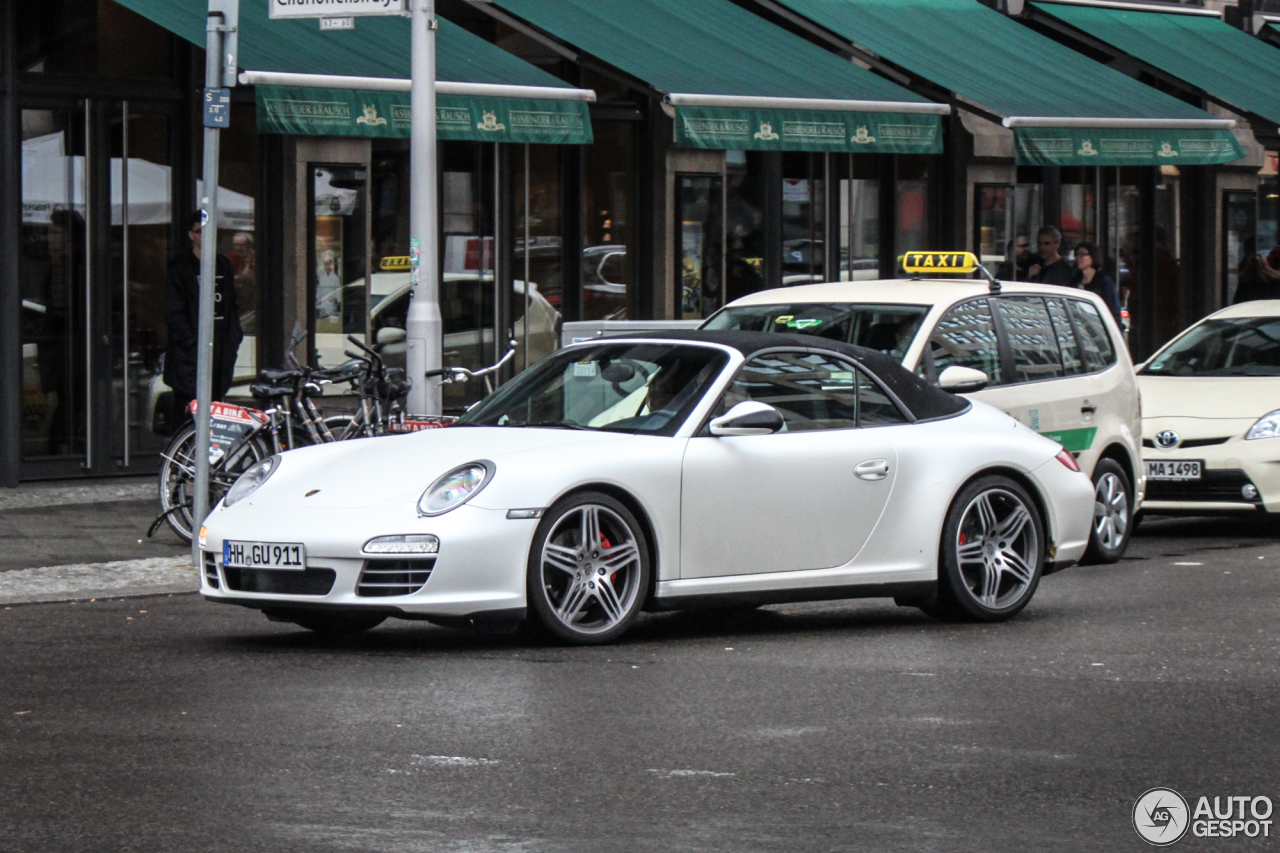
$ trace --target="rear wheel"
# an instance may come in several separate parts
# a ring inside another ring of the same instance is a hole
[[[1093,523],[1091,528],[1089,544],[1081,563],[1088,564],[1105,564],[1114,563],[1121,559],[1126,550],[1131,536],[1136,525],[1131,514],[1133,505],[1130,480],[1123,467],[1112,458],[1100,459],[1094,471],[1093,478],[1095,495]]]
[[[576,644],[597,644],[611,641],[627,630],[640,613],[648,588],[650,565],[647,542],[642,528],[633,514],[618,500],[599,492],[583,492],[561,501],[547,512],[536,531],[529,556],[527,596],[540,624],[559,639]]]
[[[992,475],[979,478],[965,487],[953,502],[945,522],[941,541],[937,600],[922,608],[932,615],[986,622],[1004,621],[1017,614],[1032,599],[1044,566],[1045,537],[1038,507],[1023,487],[1007,477]]]

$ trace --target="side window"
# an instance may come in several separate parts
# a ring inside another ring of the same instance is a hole
[[[1063,368],[1052,323],[1043,298],[1027,296],[1008,296],[996,300],[1004,322],[1014,364],[1016,383],[1055,378],[1063,376]]]
[[[762,402],[777,408],[784,418],[786,431],[853,428],[856,423],[856,397],[853,368],[849,365],[820,355],[800,352],[780,352],[756,357],[743,366],[725,394],[724,410],[746,400]]]
[[[1080,300],[1070,300],[1071,311],[1082,333],[1085,366],[1088,371],[1098,371],[1116,363],[1116,353],[1105,325],[1093,304]]]
[[[907,419],[881,388],[869,377],[859,370],[857,374],[858,426],[877,426],[906,423]]]
[[[929,348],[938,375],[949,366],[956,365],[982,370],[995,386],[1005,382],[1001,369],[998,340],[989,306],[984,298],[955,305],[941,318],[931,334]]]
[[[1045,302],[1050,314],[1066,374],[1073,375],[1083,372],[1080,350],[1070,322],[1064,300],[1057,298],[1046,298]]]

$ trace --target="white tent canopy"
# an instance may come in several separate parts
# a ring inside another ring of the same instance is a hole
[[[53,212],[68,209],[84,215],[85,181],[83,155],[65,155],[63,134],[59,132],[23,140],[22,179],[22,220],[24,224],[50,223]],[[130,225],[167,224],[173,220],[170,167],[137,158],[128,158],[128,220]],[[254,226],[254,198],[220,187],[219,192],[219,229],[252,230]],[[123,225],[123,166],[121,158],[112,158],[110,164],[111,198],[111,225]],[[197,197],[203,196],[203,185],[197,181]]]

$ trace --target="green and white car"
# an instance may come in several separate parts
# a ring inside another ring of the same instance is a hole
[[[932,278],[818,283],[763,291],[735,300],[705,321],[705,329],[799,332],[882,350],[941,387],[992,404],[1071,451],[1095,485],[1095,518],[1085,563],[1117,562],[1126,550],[1146,486],[1142,464],[1140,399],[1134,369],[1121,332],[1101,299],[1085,290],[1017,282],[994,285],[981,280]]]

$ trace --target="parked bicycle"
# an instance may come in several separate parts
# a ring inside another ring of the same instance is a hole
[[[290,368],[260,370],[261,382],[250,385],[250,393],[264,404],[262,410],[220,402],[211,405],[210,446],[210,506],[215,506],[243,472],[267,456],[303,446],[357,438],[418,431],[449,425],[454,417],[409,414],[404,403],[411,385],[402,368],[388,368],[378,352],[351,335],[347,339],[362,352],[346,352],[350,360],[334,368],[313,368],[301,365],[289,353]],[[159,480],[160,512],[148,532],[149,537],[165,523],[183,540],[191,541],[195,464],[196,427],[193,421],[177,432],[164,450]],[[492,377],[515,356],[515,341],[497,363],[477,371],[455,366],[426,372],[425,377],[439,376],[447,383],[483,377],[487,394],[493,391]],[[354,414],[323,414],[315,402],[325,386],[347,382],[360,400]]]

